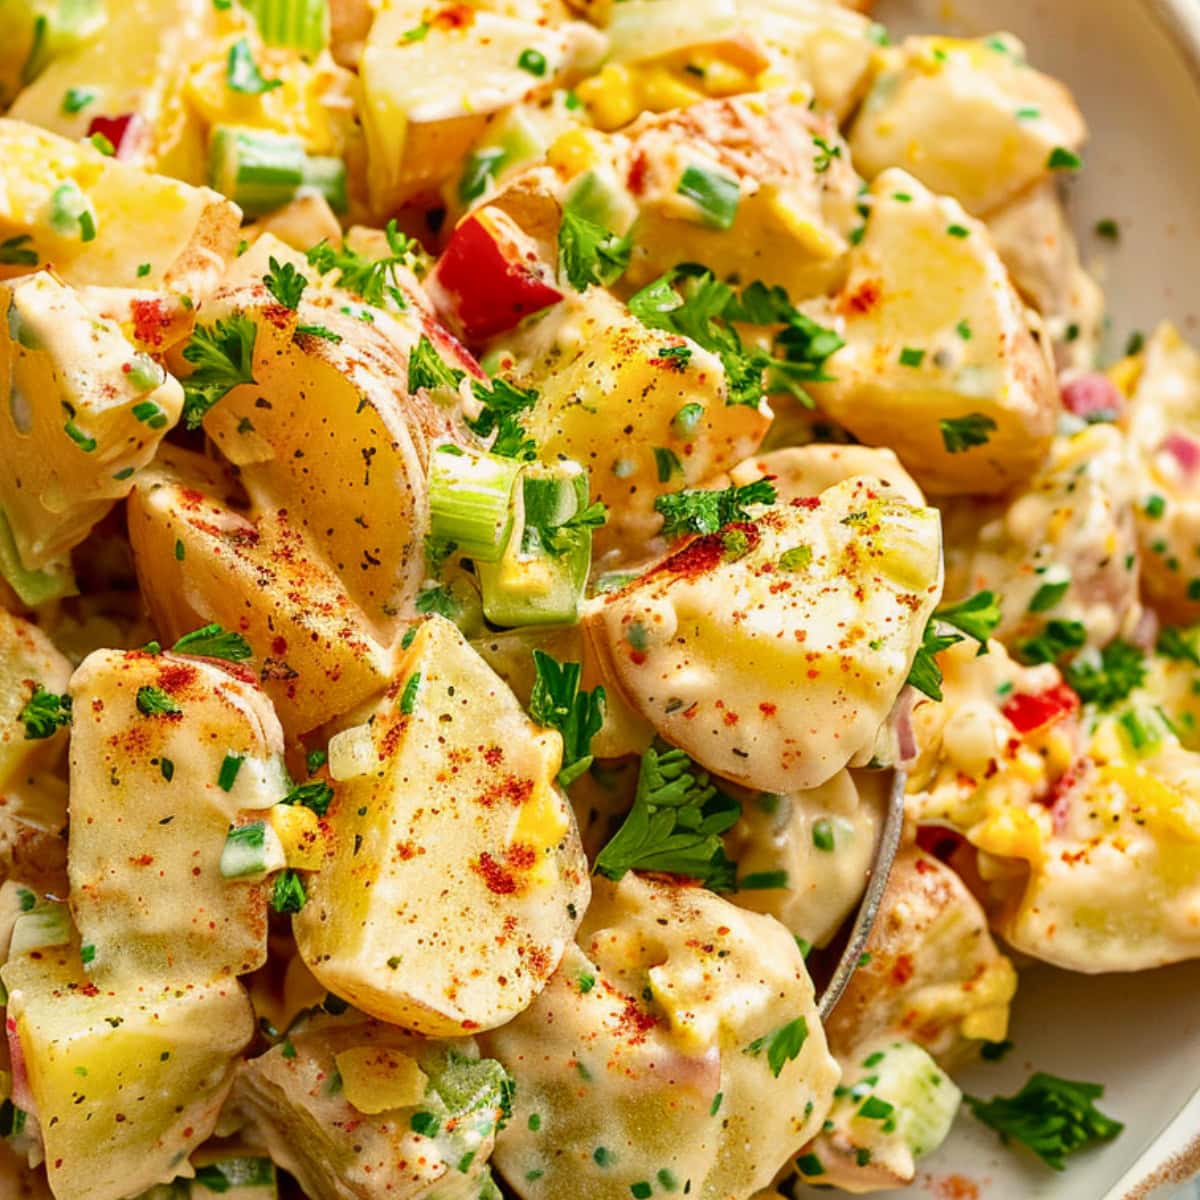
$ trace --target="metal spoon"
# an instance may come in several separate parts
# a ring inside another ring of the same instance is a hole
[[[907,773],[897,768],[894,774],[885,817],[868,874],[868,883],[848,940],[831,978],[818,999],[821,1020],[827,1019],[843,994],[858,966],[874,924],[879,914],[883,897],[900,842],[904,816],[904,803]]]

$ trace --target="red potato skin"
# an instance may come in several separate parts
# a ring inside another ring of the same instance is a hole
[[[535,266],[523,260],[519,248],[497,231],[484,213],[468,215],[456,228],[432,275],[432,292],[441,317],[470,343],[477,343],[514,328],[524,317],[561,301],[563,293],[541,278]]]

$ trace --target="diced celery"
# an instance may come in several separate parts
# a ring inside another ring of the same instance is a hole
[[[306,188],[320,192],[336,211],[346,207],[345,165],[339,158],[306,156],[302,141],[296,137],[241,127],[219,126],[213,132],[210,149],[209,172],[211,185],[236,202],[248,216],[257,216],[281,207]]]
[[[268,868],[266,845],[266,824],[262,821],[233,827],[229,830],[220,860],[219,867],[222,877],[228,879],[251,877],[264,874]]]
[[[514,486],[522,468],[520,461],[446,444],[432,454],[429,485],[432,536],[453,542],[461,554],[480,563],[493,563],[499,560],[510,538],[514,520],[513,501]]]
[[[243,6],[254,17],[263,41],[266,45],[292,48],[316,56],[329,41],[329,17],[327,0],[243,0]]]
[[[564,207],[603,228],[616,233],[625,233],[637,215],[636,205],[626,189],[621,186],[615,174],[609,168],[592,168],[573,179],[564,194]]]

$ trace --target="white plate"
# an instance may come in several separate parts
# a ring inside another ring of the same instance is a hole
[[[895,35],[931,30],[976,34],[1008,30],[1025,40],[1032,62],[1070,84],[1092,128],[1085,169],[1074,187],[1073,212],[1088,265],[1096,269],[1107,292],[1112,323],[1108,346],[1114,352],[1134,329],[1150,330],[1162,317],[1171,317],[1191,340],[1200,341],[1200,0],[880,0],[877,15]],[[994,1134],[964,1113],[941,1151],[922,1162],[917,1182],[908,1189],[878,1194],[898,1200],[1142,1200],[1168,1196],[1200,1169],[1200,962],[1137,975],[1087,977],[1039,967],[1022,972],[1010,1034],[1017,1047],[1003,1063],[975,1067],[959,1079],[966,1091],[984,1096],[1015,1091],[1034,1069],[1105,1084],[1103,1109],[1126,1123],[1124,1133],[1107,1147],[1075,1156],[1062,1175],[1000,1145]],[[1122,238],[1115,249],[1090,233],[1102,217],[1118,220]],[[832,1193],[801,1188],[797,1195],[815,1199]]]

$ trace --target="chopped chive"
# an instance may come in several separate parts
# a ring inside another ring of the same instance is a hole
[[[907,367],[916,368],[921,366],[925,357],[925,350],[909,347],[905,347],[901,349],[899,357],[900,364]]]
[[[737,179],[722,172],[702,166],[692,165],[684,171],[676,191],[694,203],[707,223],[718,229],[729,230],[734,223],[740,198],[740,185]]]
[[[819,818],[812,826],[812,840],[815,847],[824,852],[834,851],[835,845],[835,840],[832,822],[827,818]]]
[[[969,237],[969,231],[966,227],[959,224],[952,224],[947,227],[946,233],[953,237],[961,239]]]
[[[97,447],[97,440],[80,430],[73,420],[68,420],[64,426],[64,431],[78,447],[86,453],[94,452]]]
[[[402,714],[408,716],[414,711],[418,691],[421,681],[421,672],[415,672],[407,681],[403,689],[399,703],[399,707]]]
[[[1048,168],[1052,170],[1079,170],[1083,165],[1083,161],[1079,155],[1064,147],[1054,147],[1047,161]]]
[[[219,787],[226,792],[231,791],[246,756],[232,753],[227,753],[220,768],[217,782]]]
[[[77,114],[89,105],[94,102],[98,94],[96,88],[73,86],[66,89],[61,106],[64,113]]]

